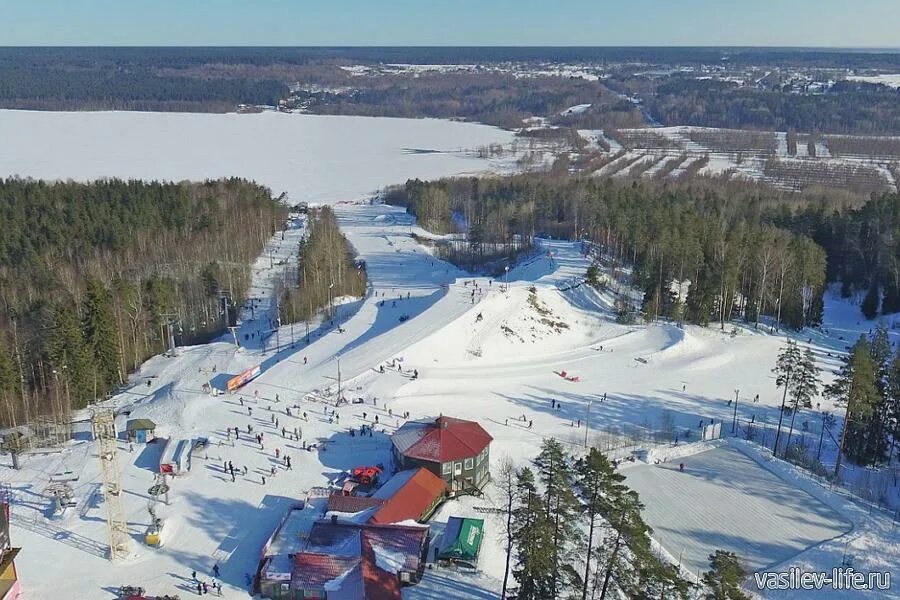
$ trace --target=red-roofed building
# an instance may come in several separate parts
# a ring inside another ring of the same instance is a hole
[[[392,437],[393,450],[396,463],[404,470],[422,466],[445,481],[452,495],[481,490],[490,478],[489,463],[489,449],[492,438],[477,422],[442,416],[433,421],[409,421],[399,428]]]
[[[428,548],[428,528],[420,526],[412,527],[408,526],[340,523],[335,521],[321,521],[314,525],[305,548],[293,555],[293,569],[286,593],[266,597],[282,600],[316,599],[341,600],[401,600],[401,585],[417,583],[422,575]]]
[[[439,504],[446,497],[448,485],[441,478],[424,468],[399,472],[373,494],[373,498],[383,500],[383,504],[370,519],[371,523],[382,524],[397,523],[410,520],[423,522],[428,519]]]

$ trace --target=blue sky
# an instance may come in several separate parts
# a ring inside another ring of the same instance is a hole
[[[369,0],[54,0],[0,0],[0,45],[590,45],[751,45],[873,47],[900,47],[900,0]]]

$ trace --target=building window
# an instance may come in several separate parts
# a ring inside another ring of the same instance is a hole
[[[471,458],[466,458],[464,466],[465,470],[471,470],[473,467],[473,459]]]
[[[442,467],[442,471],[444,475],[450,475],[452,471],[452,463],[443,463]]]
[[[455,463],[454,464],[454,475],[461,475],[462,471],[462,464],[461,462],[457,462]]]

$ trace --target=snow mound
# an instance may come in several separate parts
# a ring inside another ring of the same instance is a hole
[[[553,353],[589,345],[602,337],[604,333],[610,333],[615,326],[604,322],[602,315],[576,309],[558,289],[547,286],[533,286],[528,288],[512,287],[507,294],[494,287],[482,293],[482,299],[461,317],[416,345],[408,354],[415,357],[421,362],[423,358],[444,364],[480,360],[505,362],[526,350],[529,355]]]

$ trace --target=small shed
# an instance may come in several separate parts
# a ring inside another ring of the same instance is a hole
[[[476,567],[479,554],[484,534],[484,520],[473,518],[449,517],[443,536],[443,540],[438,556],[438,561],[444,561],[471,568]]]
[[[146,443],[152,441],[155,437],[155,424],[152,420],[143,418],[127,420],[126,431],[128,440],[139,443]]]

